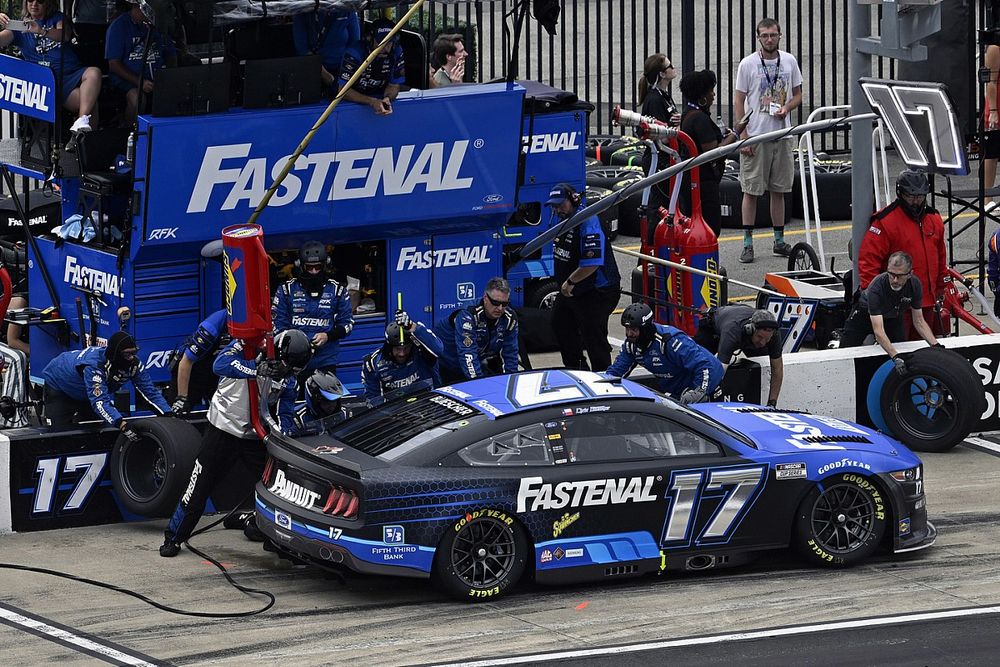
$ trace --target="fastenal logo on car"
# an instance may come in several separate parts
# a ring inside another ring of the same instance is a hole
[[[0,74],[0,100],[35,109],[42,112],[48,112],[49,108],[46,99],[47,88],[42,84],[13,77],[8,75]]]
[[[309,153],[301,155],[282,183],[282,187],[269,202],[270,207],[283,206],[298,201],[313,203],[322,200],[339,200],[373,198],[380,192],[387,196],[413,194],[419,187],[428,193],[472,188],[473,178],[460,176],[468,146],[469,140],[459,140],[447,145],[443,142],[431,142],[422,146],[408,145]],[[251,157],[252,143],[206,147],[186,213],[205,213],[216,187],[230,186],[220,210],[233,210],[242,202],[245,208],[254,208],[263,198],[268,184],[279,175],[289,157]]]
[[[517,501],[517,512],[529,511],[528,504],[530,500],[530,511],[638,502],[649,502],[657,500],[652,490],[655,476],[563,482],[557,484],[545,483],[541,477],[521,478]]]

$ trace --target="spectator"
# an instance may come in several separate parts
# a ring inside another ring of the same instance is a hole
[[[112,335],[106,348],[89,347],[79,351],[64,352],[52,359],[41,373],[45,381],[44,394],[45,417],[53,427],[73,424],[76,417],[78,421],[94,418],[95,414],[106,423],[119,429],[133,442],[140,438],[131,428],[114,405],[115,393],[129,382],[159,415],[172,416],[171,408],[153,384],[149,374],[141,369],[136,355],[138,348],[133,338],[121,330]]]
[[[101,87],[101,71],[95,67],[84,67],[71,47],[63,48],[73,38],[72,29],[63,13],[56,10],[56,0],[25,0],[23,7],[23,20],[26,24],[25,32],[6,29],[11,18],[0,12],[0,49],[13,44],[18,47],[24,60],[36,64],[44,65],[53,69],[59,82],[57,89],[62,107],[78,115],[70,129],[74,133],[88,132],[97,122],[96,106]]]
[[[105,39],[108,26],[117,15],[116,0],[71,0],[72,10],[74,35],[76,39],[76,52],[82,62],[88,66],[94,66],[106,71],[107,65],[105,58]]]
[[[994,305],[994,315],[1000,317],[1000,251],[998,251],[998,243],[1000,243],[1000,229],[996,229],[988,242],[988,251],[987,274],[989,286],[995,296]],[[11,340],[10,328],[8,331],[8,340]],[[11,305],[13,308],[13,300]]]
[[[496,277],[487,282],[482,299],[475,305],[455,310],[435,326],[434,331],[443,344],[443,349],[440,359],[442,380],[447,384],[486,376],[516,372],[518,367],[518,322],[510,306],[510,286],[504,278]]]
[[[984,55],[984,67],[989,71],[989,77],[985,87],[984,112],[984,128],[985,136],[982,148],[983,154],[983,169],[984,187],[987,191],[996,185],[997,162],[1000,157],[1000,87],[998,87],[998,77],[1000,77],[1000,45],[988,45]]]
[[[212,399],[205,430],[189,483],[168,524],[164,541],[159,550],[161,557],[174,557],[179,553],[180,545],[189,538],[202,515],[211,492],[238,459],[257,474],[258,480],[264,468],[266,451],[253,426],[249,410],[248,380],[256,378],[259,386],[264,377],[272,379],[267,398],[268,405],[275,411],[280,430],[287,435],[294,429],[295,376],[309,361],[311,352],[308,338],[298,330],[281,332],[274,340],[275,360],[265,359],[261,350],[256,359],[244,359],[244,342],[236,338],[216,358],[213,367],[221,379]],[[264,540],[251,515],[243,515],[245,535],[254,542]]]
[[[344,98],[350,101],[370,106],[377,115],[388,115],[392,113],[392,103],[396,98],[405,79],[405,66],[402,49],[397,36],[388,44],[363,73],[353,87],[344,93]],[[371,53],[389,34],[394,26],[390,21],[380,19],[363,28],[363,39],[356,42],[345,51],[341,69],[340,88],[343,88]]]
[[[735,142],[738,136],[746,127],[746,122],[738,123],[733,131],[727,129],[724,136],[720,127],[713,121],[710,109],[715,99],[716,75],[711,69],[687,73],[680,82],[680,87],[685,103],[685,107],[680,126],[682,131],[691,136],[697,147],[699,154]],[[725,157],[700,166],[700,195],[702,215],[717,237],[721,230],[721,211],[720,184],[725,168]],[[685,171],[681,197],[683,209],[690,215],[692,194],[689,174]]]
[[[668,57],[660,52],[646,58],[643,69],[643,75],[638,81],[638,102],[641,106],[640,111],[642,115],[651,116],[675,128],[680,122],[680,115],[672,97],[672,80],[676,78],[677,72]],[[651,186],[649,196],[649,211],[656,211],[660,207],[667,207],[670,200],[669,180]],[[642,166],[645,175],[648,177],[652,162],[652,157],[647,150],[643,155]],[[661,169],[669,163],[669,156],[661,151],[658,157],[658,168]]]
[[[620,276],[610,243],[597,217],[593,216],[584,221],[581,225],[562,234],[554,239],[553,254],[556,280],[561,286],[553,307],[552,326],[558,340],[563,363],[566,368],[587,370],[588,366],[584,356],[585,349],[592,369],[604,369],[611,365],[610,346],[608,342],[608,319],[619,301]],[[570,184],[562,183],[553,188],[546,203],[560,220],[566,220],[576,214],[581,202],[581,196]]]
[[[335,93],[345,51],[351,45],[360,39],[360,21],[357,13],[349,10],[338,10],[322,8],[316,11],[297,14],[293,17],[293,36],[296,52],[300,55],[320,54],[323,60],[321,74],[323,84]]]
[[[173,412],[180,414],[188,412],[192,406],[200,405],[210,400],[218,384],[218,377],[213,370],[214,359],[220,349],[230,342],[227,326],[227,312],[225,308],[213,313],[200,323],[197,330],[189,336],[182,346],[175,353],[175,363],[172,369],[173,383],[177,389],[172,407]]]
[[[913,277],[911,256],[898,250],[890,255],[887,262],[887,270],[875,277],[861,293],[855,307],[847,318],[840,344],[841,348],[860,346],[869,334],[874,334],[875,340],[894,362],[897,371],[905,375],[905,364],[892,344],[906,340],[903,324],[903,312],[910,309],[913,324],[920,336],[931,346],[940,346],[927,324],[920,306],[922,289],[919,281]]]
[[[362,379],[365,390],[365,399],[371,400],[396,390],[410,386],[423,380],[431,380],[434,386],[439,386],[441,382],[438,360],[443,351],[443,344],[439,338],[422,324],[411,320],[405,311],[399,310],[395,316],[395,321],[386,327],[384,345],[364,359],[362,367]]]
[[[755,310],[747,305],[737,304],[711,309],[701,319],[695,341],[717,356],[725,370],[732,363],[737,353],[741,352],[748,357],[768,355],[770,362],[770,380],[767,406],[775,407],[783,381],[782,341],[777,332],[779,327],[774,314],[767,310]]]
[[[789,53],[778,49],[781,32],[778,22],[767,17],[757,24],[756,31],[761,47],[757,52],[744,58],[738,66],[734,98],[736,117],[743,118],[748,110],[753,112],[740,138],[756,136],[791,126],[789,113],[800,105],[802,97],[802,76],[795,58]],[[753,238],[758,198],[766,190],[770,192],[770,211],[774,236],[773,255],[788,256],[791,248],[784,240],[785,205],[783,196],[792,190],[794,174],[793,157],[793,145],[790,138],[741,148],[742,223],[744,231],[744,247],[740,257],[741,263],[752,263],[754,258]]]
[[[11,322],[7,324],[6,337],[6,344],[11,348],[23,352],[26,356],[30,355],[30,344],[28,338],[29,327],[19,324],[15,324]],[[27,308],[28,304],[26,297],[20,294],[15,294],[11,299],[8,308],[8,313],[17,310]]]
[[[655,324],[650,306],[642,303],[634,303],[624,309],[621,320],[626,336],[618,356],[604,374],[613,377],[626,377],[639,364],[659,379],[659,389],[685,404],[700,402],[711,396],[718,387],[725,372],[721,363],[704,348],[697,344],[683,332],[675,327]]]
[[[299,380],[303,383],[313,371],[321,369],[335,373],[339,352],[339,340],[349,335],[355,326],[348,289],[329,277],[333,267],[325,246],[317,241],[308,241],[301,247],[296,265],[299,275],[278,288],[272,301],[272,317],[275,333],[293,329],[301,330],[308,336],[315,352]]]
[[[458,34],[442,34],[435,41],[433,47],[434,56],[439,66],[433,76],[434,87],[445,87],[456,83],[460,83],[464,80],[465,66],[467,55],[462,36]]]
[[[927,205],[926,196],[931,189],[926,175],[919,171],[905,170],[897,177],[896,188],[897,199],[872,216],[869,229],[863,237],[858,257],[859,287],[865,290],[876,276],[886,270],[889,256],[896,251],[906,252],[912,259],[912,271],[921,284],[922,299],[920,303],[925,320],[929,321],[933,332],[938,336],[946,335],[950,328],[948,317],[940,312],[938,301],[943,301],[947,268],[943,221],[939,213]],[[917,340],[922,337],[913,326],[908,314],[903,312],[907,340]]]
[[[140,74],[143,96],[148,99],[154,92],[155,72],[166,65],[175,66],[177,52],[172,40],[161,33],[152,23],[152,16],[147,16],[139,0],[129,0],[130,10],[117,17],[107,29],[105,55],[108,61],[112,84],[126,95],[126,119],[135,118],[138,109]],[[143,53],[147,54],[143,68]],[[151,11],[147,4],[146,11]]]

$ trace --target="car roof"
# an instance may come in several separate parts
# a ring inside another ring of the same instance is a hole
[[[600,401],[615,401],[627,399],[659,400],[659,395],[647,388],[634,382],[618,378],[609,378],[595,372],[570,370],[538,370],[505,375],[485,377],[435,389],[435,392],[455,399],[493,419],[500,418],[540,408]]]

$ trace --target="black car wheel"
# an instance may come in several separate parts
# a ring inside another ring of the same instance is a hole
[[[119,436],[111,455],[111,478],[113,488],[123,508],[133,514],[149,517],[169,517],[188,481],[202,440],[196,428],[185,421],[169,418],[152,418],[132,421],[130,425],[142,438],[136,443],[129,442],[124,435]]]
[[[822,267],[818,255],[811,245],[805,242],[799,242],[794,245],[791,250],[788,259],[787,271],[804,271],[809,270],[822,271]]]
[[[549,310],[553,307],[559,292],[560,286],[555,279],[544,279],[533,287],[525,298],[525,306],[531,308],[536,308]]]
[[[826,566],[850,566],[870,556],[877,548],[885,532],[887,512],[886,502],[881,491],[871,481],[859,474],[845,473],[830,478],[812,490],[802,502],[797,515],[796,536],[796,547],[809,561]]]
[[[893,372],[885,379],[880,396],[883,417],[892,435],[914,450],[930,452],[946,451],[962,441],[975,428],[985,408],[985,399],[980,378],[968,360],[956,352],[940,348],[921,348],[905,359],[907,370],[905,377]]]
[[[520,526],[506,513],[495,510],[479,510],[468,514],[448,530],[436,552],[433,575],[439,586],[448,594],[459,599],[471,601],[494,599],[502,595],[519,580],[525,569],[528,550],[528,543]]]

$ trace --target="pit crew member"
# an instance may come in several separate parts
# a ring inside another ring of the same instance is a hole
[[[429,378],[436,387],[442,383],[437,360],[443,351],[443,343],[434,333],[419,322],[411,320],[406,311],[400,310],[395,313],[395,320],[386,327],[384,344],[365,359],[362,366],[362,380],[364,384],[364,397],[370,400]]]
[[[297,437],[322,433],[324,429],[324,421],[331,417],[339,416],[345,418],[350,415],[342,405],[342,399],[348,395],[347,391],[336,375],[328,371],[318,370],[309,377],[305,384],[305,402],[297,407],[295,417],[295,426],[291,434]],[[334,422],[339,423],[339,419]]]
[[[180,545],[188,539],[202,515],[207,500],[216,484],[238,459],[258,476],[263,472],[266,456],[266,451],[251,422],[248,379],[257,378],[259,387],[262,378],[271,378],[272,382],[267,400],[283,433],[291,433],[295,426],[295,376],[308,362],[312,353],[308,338],[304,333],[293,329],[278,334],[274,339],[275,360],[266,359],[262,350],[253,361],[244,358],[244,343],[241,339],[232,340],[216,359],[212,367],[221,378],[208,412],[208,422],[188,485],[169,522],[159,552],[162,557],[173,557],[179,553]],[[263,541],[254,523],[247,523],[244,532],[250,540]]]
[[[174,413],[183,414],[189,411],[192,406],[200,405],[210,400],[218,384],[218,377],[211,368],[218,352],[230,342],[227,324],[227,309],[221,309],[211,314],[200,323],[196,331],[192,333],[174,355],[175,362],[172,369],[172,380],[176,388],[176,393],[172,407]]]
[[[440,357],[441,375],[444,382],[451,383],[493,375],[516,372],[518,365],[518,325],[516,317],[510,307],[510,286],[504,278],[496,277],[488,281],[482,298],[479,303],[465,308],[457,309],[435,326],[434,331],[443,344],[443,351]]]
[[[64,352],[52,359],[41,373],[45,381],[44,394],[44,414],[52,426],[71,425],[76,417],[80,420],[91,418],[94,413],[109,424],[120,429],[132,442],[139,441],[139,436],[129,425],[114,405],[114,395],[129,381],[158,415],[172,416],[171,408],[154,385],[148,373],[141,369],[136,355],[138,348],[132,336],[120,330],[112,335],[106,348],[88,347],[81,351]]]
[[[939,304],[943,299],[947,269],[943,221],[939,213],[927,205],[926,198],[931,189],[925,173],[905,169],[897,178],[896,187],[897,199],[873,215],[868,230],[863,237],[858,258],[859,287],[866,289],[875,277],[886,270],[889,256],[896,251],[902,251],[911,256],[913,275],[921,282],[922,300],[919,304],[935,335],[945,335],[950,328],[949,317],[941,312]],[[915,327],[906,326],[907,340],[918,340],[920,336]],[[904,312],[904,322],[908,321]]]
[[[748,357],[768,355],[770,362],[770,379],[767,406],[775,408],[783,382],[782,337],[777,334],[779,326],[774,314],[767,310],[756,310],[745,304],[736,304],[711,309],[702,317],[694,340],[718,357],[724,369],[728,369],[738,352],[742,352]]]
[[[344,93],[345,100],[370,106],[376,115],[384,116],[392,113],[392,105],[405,81],[405,65],[402,48],[396,36],[372,62],[353,87]],[[380,19],[362,29],[362,39],[349,46],[344,53],[341,68],[339,87],[343,90],[347,83],[375,47],[385,39],[393,28],[393,24],[385,19]]]
[[[298,380],[303,383],[313,371],[319,369],[335,372],[339,351],[339,340],[350,334],[354,326],[354,322],[348,289],[328,276],[332,271],[332,262],[323,244],[316,241],[308,241],[302,246],[295,264],[298,276],[280,286],[274,296],[272,304],[272,318],[275,334],[290,329],[298,329],[307,335],[314,349],[314,355]]]
[[[913,275],[911,257],[904,252],[898,251],[889,256],[887,271],[880,274],[861,293],[857,303],[846,321],[840,344],[840,348],[860,346],[868,335],[873,333],[876,341],[889,356],[900,374],[906,374],[905,360],[900,356],[892,344],[906,340],[903,325],[902,313],[909,308],[911,312],[913,325],[928,345],[941,347],[925,320],[920,306],[922,290],[920,282]]]
[[[718,387],[725,372],[721,363],[705,349],[676,327],[654,324],[652,310],[645,303],[634,303],[625,308],[621,320],[626,336],[618,356],[604,374],[613,377],[625,377],[640,364],[659,379],[659,389],[686,404],[700,402],[711,396]]]

